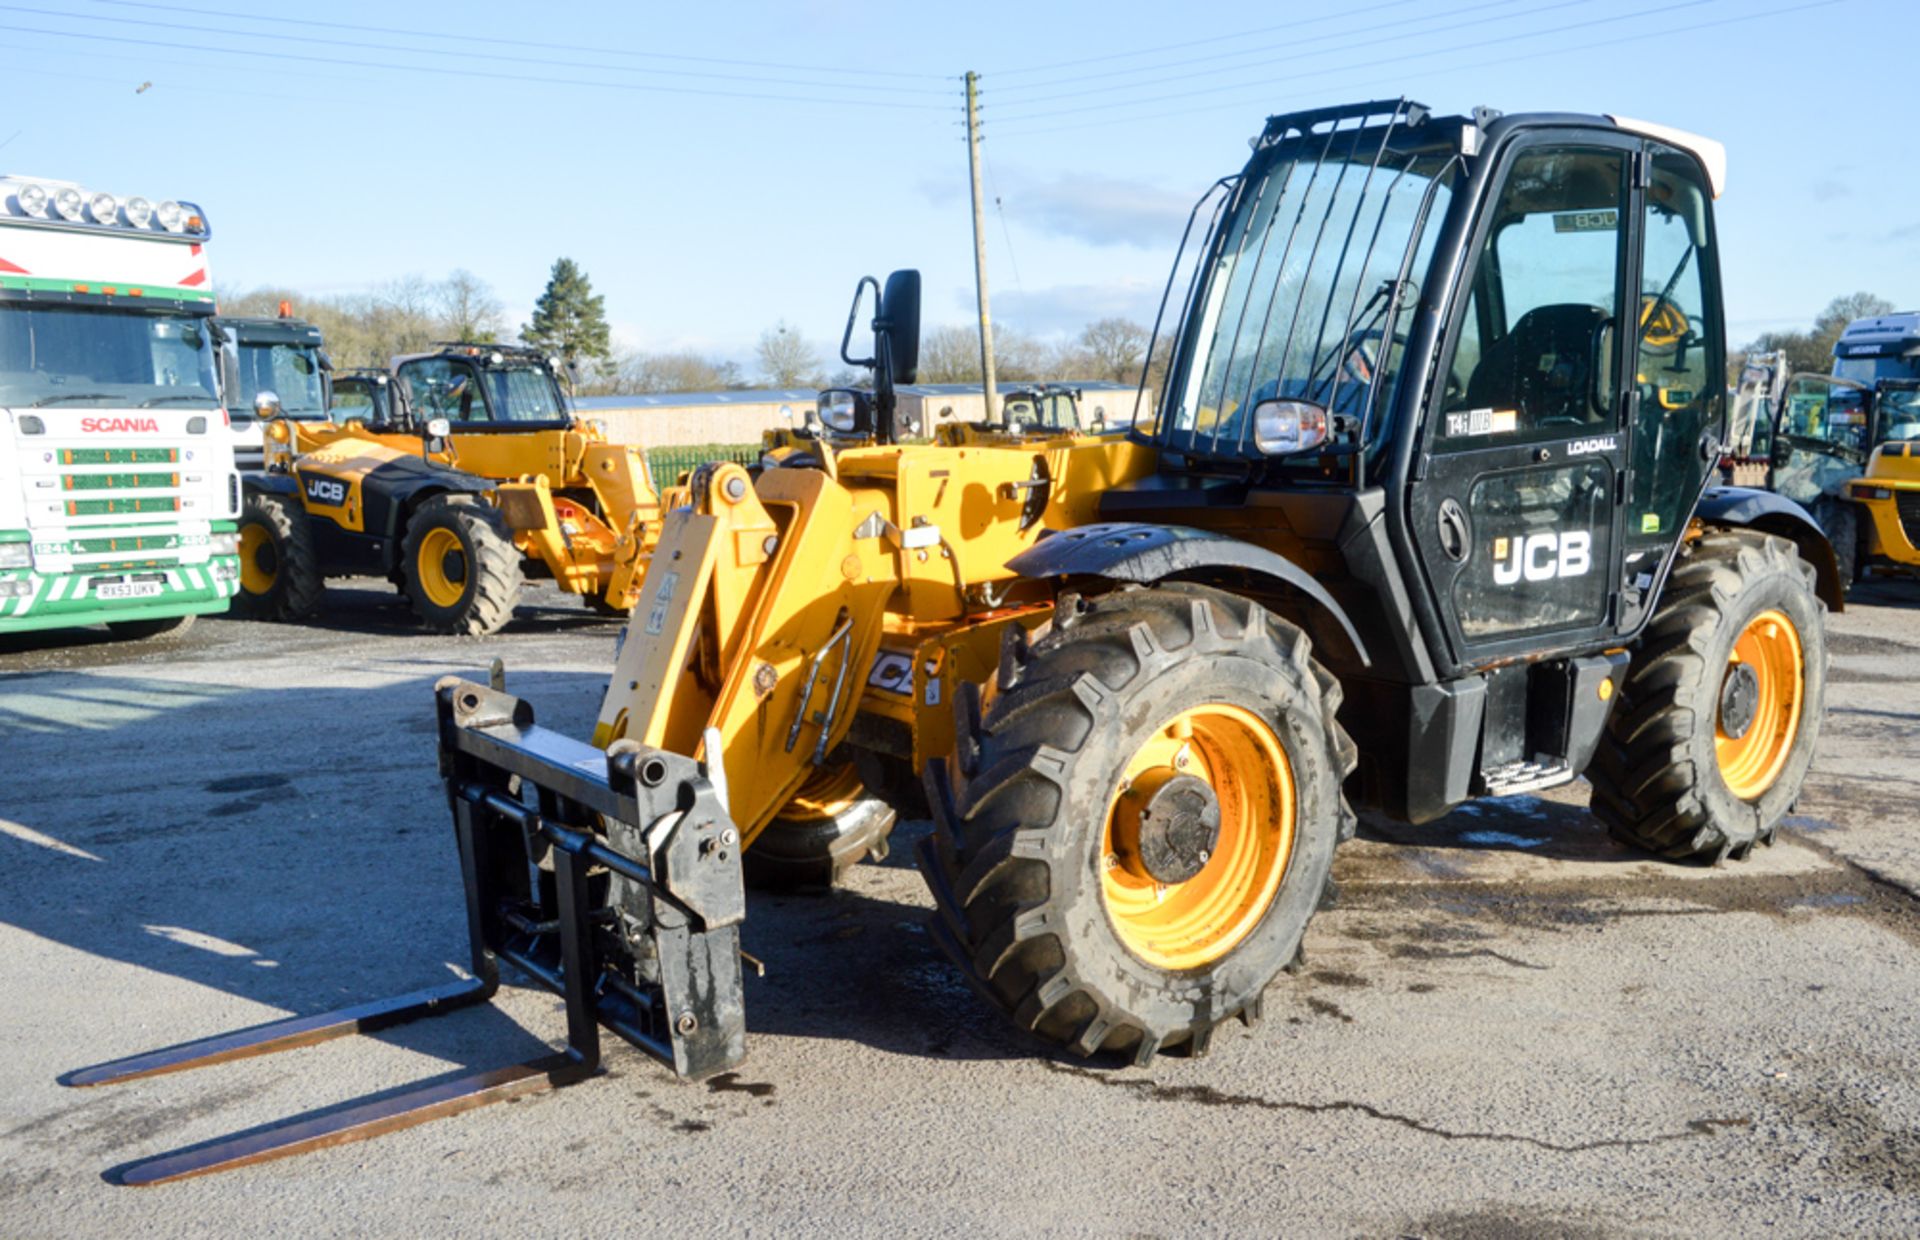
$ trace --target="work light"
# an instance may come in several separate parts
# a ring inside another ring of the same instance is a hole
[[[94,222],[102,224],[112,224],[117,222],[119,205],[117,199],[109,193],[100,192],[93,195],[89,200],[88,207]]]
[[[187,213],[180,203],[169,200],[161,203],[156,210],[156,216],[162,228],[171,233],[180,233],[185,231]]]
[[[37,184],[29,183],[20,186],[16,192],[16,200],[22,211],[29,216],[45,218],[48,206],[49,196],[45,188]]]
[[[61,217],[71,222],[82,222],[84,201],[79,190],[72,187],[64,187],[57,191],[53,199],[54,208]]]
[[[124,208],[127,221],[132,227],[143,229],[148,227],[153,215],[153,206],[146,198],[135,196],[127,201]]]

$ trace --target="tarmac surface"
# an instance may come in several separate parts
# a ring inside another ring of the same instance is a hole
[[[1585,785],[1473,806],[1418,830],[1371,819],[1335,862],[1342,898],[1310,926],[1305,970],[1275,982],[1259,1026],[1223,1029],[1209,1056],[1115,1069],[1047,1055],[978,1003],[921,929],[930,901],[908,858],[925,824],[902,824],[889,862],[860,866],[842,893],[752,899],[743,942],[768,968],[748,981],[749,1059],[737,1075],[685,1084],[614,1038],[600,1079],[365,1142],[149,1190],[114,1183],[126,1163],[429,1079],[532,1057],[564,1039],[558,1000],[512,979],[492,1006],[298,1051],[97,1090],[63,1088],[62,1074],[125,1054],[447,981],[464,959],[464,917],[435,759],[430,685],[448,671],[480,677],[494,655],[546,724],[584,736],[596,711],[620,626],[545,590],[495,639],[424,636],[381,582],[330,591],[331,620],[301,628],[204,619],[188,635],[143,644],[36,636],[0,639],[0,1226],[7,1236],[300,1234],[710,1235],[722,1233],[1176,1235],[1632,1236],[1920,1232],[1920,583],[1870,582],[1831,624],[1832,676],[1820,760],[1778,844],[1718,869],[1666,865],[1612,844],[1584,810]]]

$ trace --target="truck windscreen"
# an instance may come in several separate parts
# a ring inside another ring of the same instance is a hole
[[[208,326],[200,316],[110,306],[51,305],[9,301],[0,303],[0,405],[20,407],[80,403],[142,407],[164,405],[218,407],[215,355]]]
[[[235,412],[241,416],[249,415],[254,407],[254,399],[262,390],[275,392],[285,413],[294,419],[320,419],[327,416],[320,369],[314,348],[308,345],[285,343],[255,343],[242,341],[239,347],[240,396]]]

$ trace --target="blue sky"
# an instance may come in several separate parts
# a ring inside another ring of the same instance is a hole
[[[1625,113],[1717,137],[1730,148],[1729,190],[1719,205],[1733,342],[1769,328],[1801,326],[1833,295],[1866,288],[1909,308],[1920,301],[1920,168],[1909,118],[1920,7],[1909,0],[1296,0],[1178,6],[1134,0],[1046,4],[882,5],[833,0],[697,5],[322,0],[270,7],[233,0],[0,0],[0,168],[131,194],[193,198],[212,219],[215,282],[228,290],[272,282],[326,293],[370,288],[401,274],[474,270],[521,321],[558,254],[579,260],[604,296],[617,336],[631,348],[696,348],[746,360],[761,329],[783,318],[823,345],[838,338],[855,278],[905,265],[923,269],[928,324],[969,322],[973,281],[959,74],[981,72],[987,140],[990,275],[996,319],[1048,336],[1114,312],[1149,320],[1188,206],[1211,180],[1236,169],[1268,112],[1405,93],[1448,113],[1473,107]]]

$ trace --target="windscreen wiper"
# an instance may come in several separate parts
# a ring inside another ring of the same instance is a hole
[[[43,407],[62,402],[85,400],[115,400],[120,398],[113,394],[88,392],[86,393],[65,393],[51,395],[32,402],[29,407]]]
[[[214,398],[204,393],[194,394],[172,394],[157,396],[142,402],[141,407],[152,407],[160,404],[184,401],[205,401],[211,404],[215,402]]]

